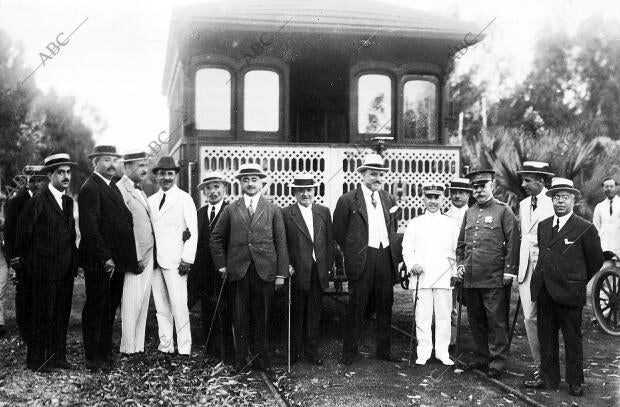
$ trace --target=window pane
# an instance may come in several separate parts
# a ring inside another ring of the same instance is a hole
[[[219,130],[230,130],[231,126],[231,73],[224,69],[206,68],[196,72],[195,107],[196,129]]]
[[[435,140],[437,133],[437,85],[433,82],[426,80],[412,80],[405,83],[403,91],[404,100],[403,104],[404,108],[404,138],[409,139]]]
[[[279,127],[279,112],[280,86],[279,75],[273,71],[259,70],[253,70],[245,73],[244,84],[244,130],[249,131],[278,131]]]
[[[367,133],[380,134],[391,134],[392,125],[391,121],[392,111],[391,79],[385,75],[370,74],[360,76],[358,83],[358,132],[361,134]]]

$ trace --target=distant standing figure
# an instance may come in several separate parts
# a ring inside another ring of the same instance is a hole
[[[602,185],[606,196],[606,199],[596,205],[593,216],[593,223],[599,232],[600,236],[602,249],[605,251],[611,251],[620,257],[620,198],[616,196],[617,188],[616,180],[612,178],[608,178],[604,180]]]

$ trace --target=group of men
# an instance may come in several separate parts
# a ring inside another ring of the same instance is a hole
[[[28,348],[27,366],[36,371],[71,367],[66,358],[66,336],[75,274],[79,266],[84,269],[86,293],[82,322],[86,367],[95,371],[112,367],[112,328],[119,305],[122,319],[121,355],[144,352],[146,321],[151,291],[157,311],[159,352],[175,353],[174,330],[178,355],[189,356],[192,344],[189,310],[196,302],[201,301],[203,334],[208,353],[234,365],[238,372],[251,365],[258,370],[269,367],[269,321],[272,298],[290,276],[291,292],[291,364],[303,357],[313,365],[323,365],[318,343],[322,291],[326,288],[336,252],[342,253],[349,286],[341,361],[348,366],[356,360],[363,322],[370,302],[376,315],[376,358],[393,362],[390,335],[394,285],[402,279],[398,267],[403,261],[416,303],[417,364],[424,365],[432,354],[445,365],[453,365],[449,349],[455,344],[456,296],[465,304],[477,352],[472,367],[486,370],[490,378],[501,378],[510,346],[508,317],[512,280],[517,277],[532,357],[539,368],[525,382],[525,386],[555,388],[559,385],[558,330],[562,328],[567,354],[566,378],[571,394],[580,395],[582,380],[581,312],[585,301],[585,284],[602,265],[602,253],[597,228],[572,212],[580,193],[568,179],[554,178],[549,189],[545,188],[553,175],[545,162],[526,162],[520,174],[528,197],[520,203],[520,226],[510,207],[494,198],[494,170],[475,171],[450,182],[450,209],[442,215],[444,185],[425,183],[422,193],[426,211],[409,222],[401,243],[397,234],[399,208],[394,197],[384,189],[384,176],[389,169],[380,155],[368,154],[357,169],[363,179],[359,187],[339,197],[332,220],[329,209],[313,202],[318,185],[309,175],[298,175],[289,186],[297,202],[282,210],[262,195],[266,174],[259,164],[242,164],[236,174],[243,197],[226,203],[228,183],[219,172],[209,172],[199,186],[208,202],[197,212],[191,196],[175,186],[179,168],[171,157],[162,157],[152,169],[160,190],[147,198],[141,187],[149,172],[145,152],[118,154],[115,147],[102,145],[89,154],[95,170],[81,188],[78,198],[80,240],[77,248],[72,198],[65,194],[74,164],[66,153],[49,156],[42,167],[34,169],[31,186],[8,202],[6,236],[7,252],[17,275],[17,323]],[[620,212],[612,201],[605,207],[594,212],[609,216]],[[117,171],[119,157],[125,173],[119,180]],[[472,195],[476,204],[468,207]]]

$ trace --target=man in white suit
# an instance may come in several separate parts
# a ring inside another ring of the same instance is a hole
[[[602,184],[606,198],[595,206],[593,217],[593,223],[599,232],[603,251],[610,251],[620,256],[620,200],[616,195],[616,181],[612,178],[606,178]]]
[[[125,203],[132,215],[138,265],[136,273],[129,272],[124,275],[123,293],[121,302],[122,334],[120,348],[120,353],[128,355],[144,351],[145,332],[151,289],[151,283],[153,272],[153,263],[154,235],[147,198],[142,189],[141,183],[146,177],[148,172],[147,155],[143,150],[138,152],[129,152],[123,155],[123,161],[125,173],[117,184]]]
[[[197,247],[197,217],[195,205],[190,195],[178,188],[175,183],[179,168],[172,157],[163,156],[152,170],[161,189],[148,199],[155,235],[157,267],[154,271],[152,283],[153,297],[156,305],[160,344],[158,350],[165,353],[174,353],[173,324],[176,329],[178,354],[189,355],[191,351],[191,337],[189,313],[187,303],[187,275],[194,261]],[[183,239],[183,233],[187,228],[191,236],[185,242]]]
[[[546,195],[547,190],[545,184],[554,174],[550,172],[549,165],[543,162],[527,161],[523,163],[523,169],[517,173],[521,175],[522,187],[528,196],[520,202],[519,212],[521,227],[521,234],[520,257],[518,276],[519,290],[524,316],[524,323],[532,357],[537,367],[533,373],[534,378],[537,379],[540,373],[540,348],[538,339],[537,318],[537,310],[536,303],[531,299],[530,290],[531,277],[536,266],[539,251],[537,233],[539,222],[554,215],[554,211],[551,198]]]

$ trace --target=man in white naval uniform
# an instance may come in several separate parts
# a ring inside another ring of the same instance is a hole
[[[163,156],[152,170],[161,189],[148,199],[155,234],[157,267],[154,271],[152,283],[153,296],[156,307],[160,343],[158,350],[165,353],[174,353],[173,325],[176,329],[178,353],[182,355],[191,355],[191,335],[189,313],[187,302],[187,276],[194,261],[197,247],[197,215],[195,205],[190,195],[178,188],[175,182],[180,168],[175,163],[173,157]],[[183,240],[183,233],[187,228],[190,233],[189,239]]]
[[[138,264],[138,273],[127,272],[124,276],[123,291],[121,302],[122,332],[120,348],[120,353],[128,355],[144,351],[145,331],[151,292],[151,283],[153,271],[153,263],[154,235],[149,208],[146,195],[142,189],[141,183],[146,177],[148,173],[147,154],[142,151],[130,152],[123,155],[123,160],[125,175],[116,183],[126,205],[132,214]]]
[[[540,348],[538,339],[537,318],[537,310],[536,303],[531,300],[530,289],[530,280],[537,263],[539,250],[537,233],[539,222],[554,215],[554,211],[551,198],[546,195],[545,183],[554,175],[550,170],[548,163],[532,161],[525,161],[523,165],[523,169],[518,172],[522,180],[522,187],[528,196],[519,203],[519,212],[521,232],[520,258],[518,276],[519,290],[524,316],[524,323],[527,337],[533,359],[536,366],[533,376],[537,378],[540,373]]]
[[[449,208],[444,214],[455,220],[458,229],[461,227],[465,213],[468,208],[468,204],[472,191],[468,178],[454,178],[450,183],[448,190],[451,204]],[[451,324],[450,347],[452,348],[456,343],[456,329],[458,318],[458,300],[457,296],[458,290],[453,290],[453,305],[451,315]]]
[[[599,232],[603,251],[610,251],[620,256],[620,199],[616,195],[616,181],[612,178],[608,178],[603,181],[603,186],[606,199],[596,205],[593,216],[593,223]]]
[[[450,281],[455,267],[455,254],[458,229],[453,219],[441,213],[440,209],[444,190],[443,185],[432,183],[423,185],[424,201],[427,210],[423,215],[413,218],[407,225],[402,242],[403,258],[407,268],[411,273],[410,287],[415,287],[415,278],[419,279],[418,303],[416,309],[416,335],[418,340],[416,364],[424,365],[430,357],[433,349],[433,342],[431,326],[435,314],[435,357],[445,365],[454,365],[449,356],[449,348],[451,324],[452,296]]]

